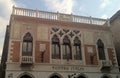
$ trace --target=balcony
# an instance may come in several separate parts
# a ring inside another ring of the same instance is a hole
[[[22,56],[21,59],[21,65],[23,66],[25,66],[28,65],[26,66],[31,65],[33,64],[33,56]]]
[[[112,62],[110,61],[109,61],[104,60],[100,61],[100,70],[103,71],[110,71],[112,66]]]

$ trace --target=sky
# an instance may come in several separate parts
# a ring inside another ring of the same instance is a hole
[[[106,19],[111,17],[114,14],[120,9],[120,0],[0,0],[0,55],[1,57],[3,46],[5,33],[6,27],[6,25],[9,25],[10,16],[12,11],[12,7],[13,5],[17,7],[33,9],[36,9],[44,11],[57,12],[69,14],[84,16],[88,16],[89,18],[89,16],[93,17]]]

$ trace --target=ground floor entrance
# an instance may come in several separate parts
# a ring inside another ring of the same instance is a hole
[[[59,76],[55,75],[53,76],[49,77],[51,78],[61,78]]]
[[[24,75],[19,78],[33,78],[27,75]]]

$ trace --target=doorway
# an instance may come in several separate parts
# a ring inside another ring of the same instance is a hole
[[[81,76],[76,77],[79,78],[85,78],[87,77]]]
[[[19,78],[33,78],[28,75],[24,75]]]
[[[59,76],[55,75],[54,75],[49,78],[61,78]]]
[[[103,76],[103,78],[110,78],[107,76]]]

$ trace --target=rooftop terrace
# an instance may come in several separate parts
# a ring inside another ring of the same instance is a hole
[[[100,25],[104,25],[106,22],[109,26],[108,21],[107,19],[103,19],[90,17],[83,16],[79,16],[71,14],[65,14],[57,12],[58,13],[44,11],[40,11],[36,9],[36,10],[22,8],[14,7],[13,5],[13,10],[12,15],[29,16],[27,17],[30,17],[41,18],[54,20],[65,21],[71,22],[82,23],[89,24]]]

